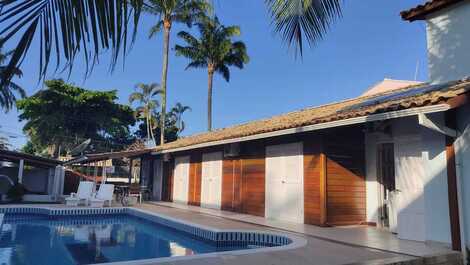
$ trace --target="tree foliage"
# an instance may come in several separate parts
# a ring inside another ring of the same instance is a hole
[[[177,125],[177,122],[170,113],[170,115],[167,115],[165,121],[165,128],[164,132],[165,138],[165,143],[174,141],[178,139],[179,135],[179,129]],[[141,118],[136,131],[135,136],[139,139],[145,139],[147,134],[147,123]],[[152,123],[154,126],[152,130],[154,135],[160,135],[161,131],[160,127],[162,123],[156,122],[161,120],[161,114],[157,111],[152,117],[153,120]],[[161,144],[159,136],[155,140],[156,146]]]
[[[154,113],[158,112],[157,108],[159,107],[160,103],[155,97],[162,94],[162,91],[159,84],[155,83],[149,84],[140,83],[136,85],[136,91],[132,93],[129,97],[129,102],[132,106],[132,104],[137,101],[140,105],[136,108],[135,113],[136,117],[144,120],[147,130],[147,134],[146,136],[148,140],[152,139],[155,144],[155,137],[152,129],[157,122],[157,120],[154,124],[154,118],[153,120]]]
[[[170,112],[170,116],[175,120],[177,128],[178,128],[178,133],[180,133],[184,131],[186,125],[183,119],[183,114],[188,111],[189,111],[193,110],[190,108],[192,107],[186,106],[178,102],[175,105],[171,110]]]
[[[135,124],[135,120],[132,109],[128,106],[116,103],[117,98],[116,91],[91,91],[66,83],[61,80],[51,80],[45,82],[46,88],[27,98],[17,101],[17,107],[20,112],[19,119],[26,122],[23,129],[30,138],[33,147],[49,147],[49,155],[57,155],[60,147],[62,152],[67,151],[88,138],[92,139],[92,151],[109,151],[113,149],[121,149],[133,141],[129,127]]]
[[[160,135],[160,141],[163,145],[165,141],[165,128],[167,105],[167,79],[169,59],[170,33],[173,23],[184,23],[189,27],[192,25],[193,21],[205,15],[210,6],[206,0],[148,0],[144,6],[143,11],[149,14],[157,17],[157,23],[151,27],[149,38],[155,35],[163,30],[163,56],[162,69],[161,84],[162,96],[160,128],[162,128]]]
[[[215,16],[214,18],[207,17],[196,24],[199,30],[199,36],[194,36],[187,32],[183,31],[179,32],[178,36],[185,42],[186,46],[176,45],[175,48],[177,56],[183,56],[189,59],[190,61],[186,68],[202,68],[207,69],[208,75],[208,130],[212,130],[212,91],[213,77],[214,73],[219,73],[228,82],[230,79],[230,67],[236,67],[243,70],[244,65],[249,62],[249,57],[247,53],[246,45],[241,41],[236,41],[233,39],[241,34],[239,26],[225,26],[220,23],[219,19]]]
[[[0,108],[2,108],[6,111],[9,111],[15,104],[17,97],[17,93],[21,98],[26,96],[24,89],[14,82],[10,80],[4,82],[0,82]],[[4,54],[2,51],[1,45],[0,48],[0,77],[4,76],[7,71],[7,66],[4,64],[8,58],[12,55],[13,51],[8,52]],[[13,67],[11,70],[13,76],[21,77],[22,73],[20,69]]]
[[[14,69],[20,67],[33,43],[33,39],[39,39],[38,51],[40,56],[39,65],[39,77],[45,77],[51,58],[55,58],[56,68],[64,67],[71,71],[76,58],[81,55],[86,64],[83,68],[86,74],[98,60],[99,55],[104,51],[108,50],[112,51],[111,67],[114,67],[120,54],[126,54],[130,42],[134,40],[144,0],[116,0],[110,1],[96,0],[84,1],[62,0],[2,0],[0,4],[0,45],[12,41],[16,47],[1,82],[5,82],[12,79]],[[129,30],[133,25],[134,31]]]
[[[81,56],[85,61],[84,72],[89,73],[104,51],[111,49],[112,53],[110,65],[113,69],[120,55],[126,55],[130,44],[135,38],[141,15],[143,9],[150,13],[159,14],[161,19],[154,26],[150,32],[157,32],[163,25],[164,18],[170,18],[175,21],[186,18],[173,11],[177,9],[190,0],[116,0],[112,1],[94,0],[81,1],[65,0],[2,0],[0,4],[0,46],[7,43],[16,48],[1,78],[0,83],[4,84],[12,79],[15,74],[15,69],[20,69],[21,64],[26,57],[33,43],[33,39],[37,39],[39,43],[35,48],[39,53],[39,77],[44,77],[51,62],[55,61],[56,70],[60,67],[64,67],[71,72],[76,58]],[[275,32],[281,35],[282,39],[302,54],[304,38],[312,45],[321,40],[331,25],[341,14],[342,0],[264,0],[270,13]],[[164,90],[167,85],[162,83]],[[205,0],[205,4],[211,1]]]
[[[10,147],[10,145],[8,141],[8,138],[2,135],[0,135],[0,150],[8,150]]]
[[[308,42],[310,46],[314,45],[322,39],[336,19],[340,17],[342,13],[341,8],[342,0],[264,0],[267,6],[271,15],[274,31],[282,37],[283,41],[289,45],[294,47],[295,51],[300,53],[301,57],[303,52],[304,40]]]

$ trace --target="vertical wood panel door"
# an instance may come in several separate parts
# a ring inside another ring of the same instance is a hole
[[[303,143],[294,143],[272,146],[266,148],[266,201],[265,215],[267,218],[298,223],[304,223],[304,195],[303,179],[304,175],[303,168]]]
[[[418,138],[398,141],[395,146],[396,160],[396,190],[393,195],[394,199],[397,204],[397,230],[399,238],[418,241],[425,241],[425,235],[424,199],[424,170],[421,152],[421,142]]]
[[[173,184],[173,202],[179,203],[186,204],[188,203],[189,183],[189,176],[190,156],[183,156],[181,157],[176,157],[175,159],[174,174],[173,179],[174,183]]]
[[[153,171],[154,169],[153,176],[153,192],[152,197],[153,195],[153,200],[157,201],[161,201],[162,199],[162,188],[163,184],[162,180],[163,170],[162,160],[160,159],[155,159],[153,165]]]
[[[202,180],[201,191],[201,207],[219,209],[221,208],[222,198],[222,166],[223,152],[215,152],[213,153],[209,153],[203,154],[202,163],[202,175],[201,182]]]

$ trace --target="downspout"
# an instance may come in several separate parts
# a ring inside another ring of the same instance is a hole
[[[460,140],[467,130],[468,126],[457,136],[456,142],[456,173],[458,189],[457,192],[459,206],[460,218],[460,223],[461,243],[462,253],[465,265],[468,265],[468,256],[466,242],[466,231],[464,219],[465,213],[465,208],[463,207],[462,188],[463,183],[462,182],[462,175],[463,177],[462,168],[463,165],[460,154],[461,146]]]
[[[448,195],[449,201],[450,224],[451,232],[452,249],[458,251],[465,251],[462,248],[463,241],[461,236],[462,232],[462,222],[461,224],[462,215],[460,211],[461,207],[459,192],[459,186],[457,174],[457,165],[455,145],[458,135],[452,136],[446,135],[446,146],[447,168]],[[451,110],[446,112],[445,113],[445,125],[451,128],[456,128],[457,123],[455,110]]]
[[[459,155],[459,151],[457,148],[456,155],[456,173],[457,189],[458,205],[460,216],[459,214],[460,228],[461,246],[463,258],[464,260],[464,265],[468,265],[468,256],[466,242],[466,233],[464,219],[465,214],[465,210],[463,206],[462,191],[462,183],[461,179],[462,173],[462,164]]]

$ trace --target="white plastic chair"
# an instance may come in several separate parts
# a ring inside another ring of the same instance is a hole
[[[92,198],[93,190],[94,186],[94,182],[86,181],[81,181],[78,188],[77,193],[71,193],[70,196],[65,199],[66,201],[66,205],[71,206],[77,206],[82,203],[84,203],[84,205],[88,205],[89,203],[90,198]]]
[[[110,207],[113,200],[114,189],[114,185],[112,184],[101,184],[98,191],[96,195],[96,197],[90,199],[91,207],[102,207],[106,205]]]

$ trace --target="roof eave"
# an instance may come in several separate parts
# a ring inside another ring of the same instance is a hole
[[[400,14],[403,20],[407,21],[412,22],[420,20],[426,20],[427,17],[431,14],[461,2],[465,0],[441,0],[439,1],[432,1],[422,5],[400,12]]]
[[[412,116],[419,114],[426,114],[446,111],[455,107],[450,104],[444,103],[435,105],[405,109],[389,112],[356,117],[352,118],[305,126],[264,133],[243,137],[222,140],[209,142],[193,145],[170,149],[160,150],[152,152],[152,155],[156,155],[168,153],[172,153],[219,145],[229,144],[267,138],[292,134],[308,132],[331,128],[351,125],[383,120]]]

